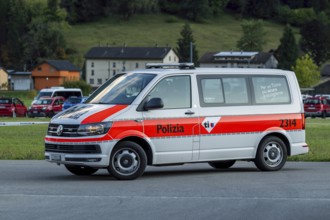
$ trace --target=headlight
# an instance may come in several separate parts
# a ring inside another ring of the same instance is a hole
[[[100,123],[88,124],[80,125],[77,131],[78,134],[84,136],[101,135],[107,133],[110,128],[112,124],[112,122],[104,122]]]

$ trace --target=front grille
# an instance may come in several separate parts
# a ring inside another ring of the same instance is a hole
[[[60,125],[58,124],[49,124],[48,129],[48,135],[53,136],[58,136],[71,137],[75,137],[79,136],[77,132],[79,125],[61,125],[63,126],[63,130],[60,135],[57,134],[57,130]]]
[[[77,154],[99,154],[101,153],[101,149],[99,145],[70,145],[52,144],[47,144],[49,143],[45,144],[45,150],[48,152],[64,153]]]

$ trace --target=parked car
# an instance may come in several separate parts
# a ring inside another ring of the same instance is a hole
[[[30,108],[29,106],[28,115],[30,117],[52,117],[59,112],[62,111],[62,106],[64,102],[64,97],[53,97],[55,98],[50,97],[46,97],[44,98],[38,99]]]
[[[330,115],[330,100],[325,97],[320,96],[318,97],[312,98],[308,98],[304,100],[304,105],[305,117],[320,117],[325,118]]]
[[[27,109],[23,102],[20,99],[16,98],[0,98],[0,116],[15,117],[24,116],[22,117],[27,116]]]
[[[73,106],[84,102],[87,98],[88,97],[82,97],[72,96],[70,97],[66,100],[65,101],[63,105],[63,110],[65,110]]]
[[[70,97],[71,96],[75,96],[80,97],[82,96],[82,92],[80,88],[73,88],[55,87],[50,87],[52,88],[48,88],[40,90],[39,94],[35,97],[31,104],[31,105],[35,103],[34,102],[42,97],[55,97],[60,96],[65,98],[66,99]]]
[[[317,94],[313,97],[323,97],[329,99],[330,99],[330,94]]]
[[[308,98],[313,98],[313,96],[311,95],[306,94],[302,94],[302,99],[304,100]]]

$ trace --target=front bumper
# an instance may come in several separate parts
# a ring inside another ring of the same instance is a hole
[[[321,117],[322,116],[322,112],[321,111],[311,112],[306,112],[305,110],[305,117]]]
[[[31,117],[47,117],[48,115],[48,113],[44,111],[32,110],[33,111],[29,110],[28,112],[28,116]]]
[[[118,141],[105,141],[107,142],[95,143],[63,143],[49,142],[45,142],[45,160],[52,163],[63,164],[76,165],[93,167],[98,168],[107,167],[109,166],[110,156],[111,151],[117,142]]]

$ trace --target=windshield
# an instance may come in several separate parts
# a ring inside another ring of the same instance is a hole
[[[52,99],[40,99],[38,100],[33,104],[38,105],[50,105],[52,103]]]
[[[82,98],[80,97],[71,97],[67,100],[67,104],[68,103],[76,104],[81,102]]]
[[[127,105],[131,104],[134,100],[155,76],[155,74],[141,74],[136,73],[134,74],[127,74],[121,75],[112,80],[111,79],[104,85],[93,94],[87,101],[88,103],[99,104],[118,104]]]
[[[321,104],[321,100],[317,99],[306,99],[304,102],[304,104]]]
[[[52,96],[52,92],[39,92],[38,96],[37,97],[38,100],[40,97],[51,97]]]

